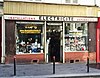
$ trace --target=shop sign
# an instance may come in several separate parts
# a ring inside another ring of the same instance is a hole
[[[39,16],[25,16],[13,15],[4,15],[4,19],[17,20],[39,20]]]
[[[41,32],[41,30],[20,30],[20,33],[25,34],[37,34]]]
[[[91,21],[97,21],[99,19],[95,18],[88,18],[82,17],[84,18],[80,17],[75,17],[74,16],[73,21],[88,21],[86,22]]]
[[[71,17],[57,16],[27,16],[13,15],[4,15],[4,19],[17,20],[35,20],[48,21],[84,21],[82,22],[86,21],[85,22],[91,21],[89,22],[96,21],[94,22],[98,21],[97,18],[81,17]]]
[[[97,21],[97,18],[92,18],[80,17],[65,17],[53,16],[39,16],[39,20],[54,21]]]
[[[65,17],[53,16],[39,16],[39,20],[43,20],[50,21],[73,21],[73,17]]]

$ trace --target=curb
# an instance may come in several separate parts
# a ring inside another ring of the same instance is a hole
[[[71,78],[73,78],[78,77],[76,78],[80,77],[78,78],[83,77],[100,77],[100,73],[84,73],[80,74],[64,74],[56,75],[58,74],[50,75],[46,75],[34,76],[19,76],[7,77],[0,77],[1,78],[68,78],[66,77]]]

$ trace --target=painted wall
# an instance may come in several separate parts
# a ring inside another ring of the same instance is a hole
[[[98,13],[98,7],[92,7],[84,6],[80,6],[74,5],[76,6],[69,5],[65,6],[67,5],[63,5],[59,4],[60,5],[52,4],[48,4],[34,3],[20,2],[4,2],[4,14],[18,14],[33,15],[47,15],[62,16],[90,16],[95,17],[93,16],[97,17]]]
[[[4,0],[7,1],[18,1],[31,2],[38,2],[51,3],[55,3],[66,4],[66,0]],[[75,4],[86,5],[96,5],[94,4],[100,5],[100,0],[85,0],[87,1],[81,0],[76,0],[79,1]],[[72,2],[70,3],[67,4],[73,4],[73,0],[69,0],[70,1]],[[67,0],[67,1],[68,1],[68,0]]]

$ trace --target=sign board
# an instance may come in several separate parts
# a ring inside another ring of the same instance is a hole
[[[85,17],[87,18],[83,17],[75,17],[74,16],[73,21],[88,21],[86,22],[90,21],[94,21],[95,22],[99,20],[96,18],[91,18]]]
[[[39,20],[39,16],[26,16],[14,15],[4,15],[4,19],[17,20]]]
[[[81,21],[86,22],[90,21],[90,22],[94,21],[95,22],[99,20],[96,18],[82,17],[73,17],[59,16],[28,16],[14,15],[4,15],[4,19],[15,20],[33,20],[46,21]]]
[[[25,34],[36,34],[34,33],[38,34],[36,33],[41,33],[41,30],[20,30],[20,33]]]

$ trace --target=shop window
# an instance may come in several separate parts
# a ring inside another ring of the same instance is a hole
[[[70,3],[70,0],[65,0],[65,3]]]
[[[73,0],[73,3],[78,3],[78,0]]]
[[[88,49],[88,32],[87,34],[88,30],[87,23],[66,23],[65,26],[65,50],[66,52],[71,51],[87,51]]]
[[[43,1],[41,0],[34,0],[37,1]]]
[[[31,22],[17,22],[15,32],[16,30],[16,54],[31,53],[43,53],[43,42],[44,44],[43,40],[44,42],[43,35],[43,24],[39,24],[37,21],[37,23]]]
[[[65,0],[65,3],[77,4],[78,2],[78,0]]]

